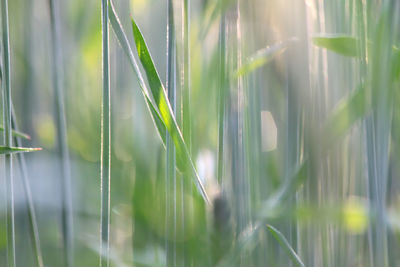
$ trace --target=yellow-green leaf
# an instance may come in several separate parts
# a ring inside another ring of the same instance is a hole
[[[312,38],[312,40],[313,44],[317,46],[334,52],[345,56],[354,57],[358,57],[360,54],[358,48],[357,39],[353,37],[349,36],[341,35],[330,35],[326,36],[316,36]]]

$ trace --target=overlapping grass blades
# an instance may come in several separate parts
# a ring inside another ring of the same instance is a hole
[[[25,133],[18,131],[17,131],[13,129],[12,132],[12,136],[21,138],[29,140],[30,139],[31,139],[29,135]],[[4,127],[2,126],[0,126],[0,131],[4,131]]]
[[[151,114],[161,137],[164,136],[164,131],[160,129],[160,125],[164,125],[167,130],[170,134],[175,145],[178,165],[183,171],[188,171],[194,177],[197,188],[204,200],[209,203],[209,199],[202,183],[198,175],[182,135],[172,111],[172,108],[167,98],[165,89],[159,77],[143,37],[138,27],[132,18],[132,27],[138,55],[146,74],[150,88],[150,91],[156,104],[152,106],[143,77],[133,56],[132,50],[128,42],[125,34],[115,11],[111,5],[110,10],[110,21],[112,26],[121,46],[127,55],[130,62],[139,81],[146,102],[150,108]]]
[[[24,155],[24,153],[18,153],[17,156],[18,161],[21,173],[25,194],[27,201],[26,200],[27,205],[30,233],[32,240],[33,251],[35,256],[36,263],[38,267],[43,267],[43,257],[40,242],[38,226],[36,217],[36,213],[35,209],[32,195],[31,188],[28,176],[28,172]],[[12,112],[12,127],[17,130],[18,128],[14,112]],[[19,147],[21,146],[21,142],[20,137],[14,135],[14,143]]]
[[[128,58],[128,61],[133,69],[136,76],[138,80],[141,91],[145,99],[146,106],[151,114],[151,117],[157,129],[157,131],[165,148],[166,138],[166,129],[158,111],[153,104],[150,97],[148,90],[135,59],[131,48],[125,33],[123,29],[112,2],[110,2],[109,9],[109,15],[110,23],[122,49]]]
[[[0,147],[0,153],[5,154],[5,168],[6,190],[6,194],[7,202],[6,206],[7,226],[7,258],[9,266],[16,266],[15,228],[14,193],[14,188],[13,169],[11,153],[20,149],[12,147],[12,132],[11,115],[12,111],[11,90],[11,76],[10,57],[11,55],[10,50],[9,29],[8,6],[8,0],[2,0],[1,5],[2,40],[4,49],[3,53],[4,75],[4,86],[3,105],[4,127],[4,134],[5,146]]]

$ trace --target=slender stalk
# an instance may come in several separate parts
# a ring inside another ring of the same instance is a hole
[[[166,173],[166,188],[167,186],[166,195],[166,220],[167,224],[166,231],[169,231],[168,227],[168,223],[170,220],[172,214],[173,217],[173,229],[172,236],[175,237],[177,229],[176,221],[177,217],[176,204],[176,172],[175,168],[176,164],[176,155],[173,141],[169,133],[166,134],[166,160],[167,164]],[[176,65],[175,42],[174,20],[173,7],[172,0],[167,0],[167,59],[166,88],[173,112],[176,113],[176,71],[175,73]],[[167,266],[176,266],[176,244],[174,241],[172,249],[169,245],[167,240],[166,248],[167,252]],[[171,197],[169,197],[169,190],[172,186],[173,190],[173,203],[174,208],[173,211],[170,210],[171,206]]]
[[[8,8],[8,0],[2,0],[1,4],[2,30],[2,38],[4,51],[3,55],[4,71],[4,78],[5,82],[4,91],[4,102],[3,106],[4,120],[4,133],[5,145],[11,147],[12,145],[11,109],[11,83],[10,56],[9,33]],[[7,192],[7,205],[6,209],[7,217],[7,250],[8,266],[16,266],[15,234],[14,196],[14,184],[12,168],[12,155],[6,153],[5,158],[5,172]]]
[[[43,267],[43,258],[40,243],[39,233],[38,228],[35,209],[31,191],[31,188],[28,177],[28,173],[25,158],[24,153],[18,153],[17,156],[18,163],[20,167],[22,178],[23,185],[27,201],[26,201],[28,213],[28,217],[33,249],[37,267]],[[17,130],[18,128],[15,116],[14,109],[12,109],[12,128]],[[17,147],[21,147],[22,143],[21,142],[21,138],[18,136],[14,136],[14,142]]]
[[[225,66],[226,58],[225,49],[226,45],[225,38],[225,16],[221,13],[220,31],[219,36],[219,63],[220,67],[219,72],[220,72],[219,76],[219,80],[220,84],[219,84],[218,107],[218,150],[217,180],[220,185],[222,183],[223,167],[223,155],[224,151],[223,147],[224,129],[225,104],[225,100],[226,76]]]
[[[191,149],[192,145],[191,140],[191,121],[190,88],[190,18],[190,0],[183,0],[183,9],[182,7],[183,15],[182,31],[183,47],[183,75],[181,91],[182,101],[182,108],[181,112],[182,120],[182,131],[183,137],[186,143],[189,152],[191,155]],[[185,183],[183,177],[182,177],[180,185],[181,215],[181,231],[185,232],[185,205],[191,205],[191,209],[193,209],[193,203],[185,203],[184,195],[185,187]],[[184,252],[183,259],[183,265],[186,265],[190,264],[190,259],[188,259],[188,255]],[[190,183],[191,193],[193,193],[193,188],[192,183]]]
[[[101,218],[100,227],[100,267],[103,264],[108,267],[109,265],[109,253],[110,247],[109,243],[110,217],[110,182],[111,174],[110,172],[111,158],[110,154],[111,150],[111,141],[110,112],[111,108],[110,103],[110,88],[109,65],[109,32],[108,21],[109,11],[108,7],[109,3],[107,0],[102,0],[101,4],[102,16],[102,48],[103,86],[102,105],[101,128],[101,209],[100,213]]]
[[[191,151],[191,123],[190,100],[190,43],[189,45],[190,39],[190,22],[189,18],[190,12],[190,0],[183,0],[183,51],[184,49],[183,56],[183,108],[182,116],[183,118],[183,136],[188,148],[189,152]]]
[[[71,184],[70,164],[67,140],[67,134],[65,112],[63,96],[63,73],[62,48],[60,22],[58,0],[49,0],[51,33],[52,51],[52,69],[53,79],[54,95],[57,135],[58,153],[61,160],[61,181],[62,187],[61,191],[62,211],[62,226],[63,240],[65,252],[64,259],[65,266],[69,267],[73,266],[73,214],[72,207]]]

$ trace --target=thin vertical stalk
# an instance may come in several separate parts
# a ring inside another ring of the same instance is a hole
[[[43,267],[43,260],[40,243],[38,227],[36,218],[36,214],[30,186],[24,153],[18,153],[17,156],[18,163],[20,167],[23,185],[27,201],[25,202],[27,203],[28,217],[33,249],[35,255],[36,263],[38,267]],[[15,116],[14,109],[12,109],[12,128],[17,130],[18,128]],[[21,145],[21,141],[19,137],[14,137],[15,146],[20,147]]]
[[[190,14],[190,0],[184,0],[183,7],[183,51],[184,49],[183,56],[183,110],[182,114],[183,120],[183,136],[188,148],[189,152],[191,152],[191,123],[190,100],[190,48],[190,22],[189,18]]]
[[[187,145],[188,150],[190,154],[192,145],[191,140],[191,120],[190,89],[190,22],[190,0],[183,0],[183,21],[182,25],[183,49],[183,79],[181,92],[182,98],[182,119],[183,125],[182,129],[183,137]],[[191,205],[194,203],[185,203],[184,194],[184,180],[182,176],[180,185],[180,189],[181,212],[180,210],[181,218],[181,231],[185,233],[185,205]],[[191,263],[187,260],[187,256],[185,253],[183,256],[183,265],[187,265]],[[192,182],[190,187],[192,190]]]
[[[1,4],[2,30],[3,52],[4,74],[5,85],[4,88],[4,101],[3,105],[4,121],[4,133],[5,145],[11,147],[12,145],[11,109],[11,83],[10,56],[9,33],[8,8],[8,0],[2,0]],[[15,234],[14,196],[14,188],[13,190],[14,182],[12,168],[12,155],[6,153],[5,158],[5,172],[7,192],[7,205],[6,209],[7,217],[7,257],[9,266],[16,266]]]
[[[177,227],[176,222],[176,172],[175,168],[176,162],[176,157],[175,148],[171,136],[167,132],[166,139],[166,160],[167,164],[166,173],[166,184],[167,188],[166,193],[166,216],[167,228],[172,214],[173,217],[173,231],[172,233],[173,241],[176,236]],[[172,0],[167,0],[167,28],[166,32],[167,38],[167,59],[166,82],[166,88],[173,112],[176,113],[176,86],[175,79],[176,81],[175,73],[176,66],[175,47],[174,18]],[[167,240],[167,266],[176,266],[176,242],[173,242],[173,248],[169,246]],[[173,191],[173,204],[174,208],[171,212],[171,198],[169,195],[169,191],[172,185]],[[166,232],[170,230],[166,228]]]
[[[224,129],[225,100],[226,76],[225,69],[226,59],[225,48],[226,44],[225,39],[225,15],[221,14],[219,38],[219,83],[218,106],[218,141],[217,178],[218,183],[222,185],[223,165],[223,155],[224,151],[223,147]],[[220,12],[223,12],[222,8]]]
[[[101,209],[100,214],[101,218],[100,227],[100,267],[103,264],[108,267],[109,265],[109,254],[110,246],[109,242],[110,218],[110,183],[111,175],[110,171],[111,163],[111,158],[110,154],[111,150],[111,141],[110,112],[111,108],[110,103],[110,88],[109,65],[109,39],[108,14],[109,10],[108,7],[109,3],[108,0],[101,0],[102,22],[102,64],[103,86],[102,104],[101,125],[101,191]]]
[[[72,207],[71,184],[69,153],[67,141],[67,134],[63,92],[63,68],[61,34],[58,0],[49,0],[50,18],[52,50],[52,71],[53,79],[55,111],[57,134],[57,141],[59,158],[61,159],[61,181],[62,187],[61,191],[62,213],[62,233],[65,252],[64,259],[65,266],[69,267],[73,266],[73,214]]]

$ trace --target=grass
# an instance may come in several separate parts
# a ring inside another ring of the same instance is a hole
[[[61,212],[62,222],[63,244],[65,248],[65,266],[74,266],[73,239],[74,235],[73,230],[73,216],[70,167],[69,152],[67,141],[67,133],[64,102],[64,90],[62,49],[58,1],[56,0],[49,1],[52,48],[52,64],[53,76],[54,98],[55,107],[54,110],[54,114],[56,118],[57,140],[57,145],[58,155],[60,159],[60,168],[62,189],[62,208]]]
[[[186,266],[396,266],[400,259],[396,252],[399,248],[399,167],[400,113],[397,105],[400,68],[399,4],[395,1],[312,1],[288,3],[284,1],[167,1],[161,5],[146,1],[62,1],[36,2],[25,6],[22,1],[2,1],[2,120],[0,130],[6,139],[0,144],[1,164],[5,170],[4,190],[8,196],[0,204],[0,266]],[[32,15],[31,31],[19,31],[25,14]],[[40,11],[50,6],[50,25]]]
[[[4,134],[5,146],[2,150],[6,153],[5,158],[5,164],[6,190],[7,202],[6,206],[7,226],[7,254],[8,266],[16,266],[16,261],[15,230],[15,216],[14,193],[14,184],[12,158],[11,154],[8,153],[12,151],[12,138],[11,115],[11,81],[10,58],[9,24],[8,17],[8,0],[3,0],[1,3],[2,27],[3,57],[5,84],[3,98]]]
[[[165,211],[166,209],[165,220],[166,225],[165,227],[167,236],[171,236],[176,240],[177,230],[177,205],[176,207],[177,199],[177,176],[175,168],[176,164],[176,153],[172,138],[167,131],[166,138],[166,178],[165,185],[166,189],[165,200]],[[175,49],[176,42],[173,3],[171,0],[167,0],[167,16],[166,39],[167,43],[166,45],[167,49],[166,56],[167,60],[166,67],[166,88],[169,103],[171,107],[172,115],[176,114],[177,98],[176,93],[176,56]],[[176,243],[170,243],[166,238],[166,258],[167,266],[176,266],[177,262],[176,247]],[[172,228],[168,225],[171,220],[173,221]],[[172,196],[171,197],[168,193],[169,191]],[[171,230],[171,234],[167,232]],[[174,188],[171,190],[168,188]]]
[[[110,81],[109,48],[109,0],[102,0],[101,4],[102,16],[102,74],[103,82],[102,99],[101,132],[101,157],[100,178],[101,188],[100,186],[101,200],[100,225],[100,266],[104,266],[108,267],[110,264],[110,211],[111,206],[110,199],[111,167],[111,106]]]

